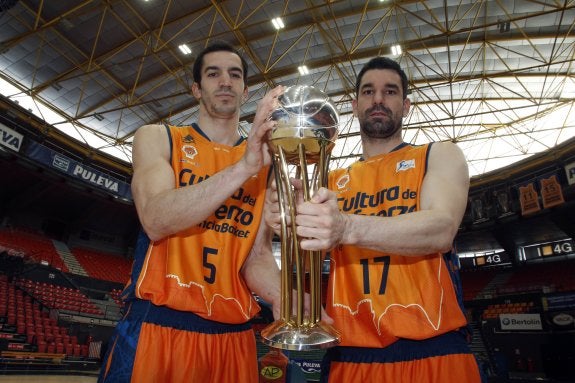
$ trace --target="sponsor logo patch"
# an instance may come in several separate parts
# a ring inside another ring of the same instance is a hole
[[[410,159],[412,160],[403,160],[397,163],[396,166],[396,172],[405,171],[411,168],[415,168],[415,159]]]

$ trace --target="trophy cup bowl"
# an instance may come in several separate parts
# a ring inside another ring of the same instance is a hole
[[[290,176],[294,176],[302,181],[304,201],[309,200],[313,191],[327,184],[329,156],[338,134],[339,116],[334,104],[325,93],[311,86],[294,86],[286,88],[284,92],[278,99],[279,105],[272,113],[271,118],[277,122],[276,127],[270,133],[269,144],[273,159],[281,221],[281,286],[282,296],[280,318],[261,331],[262,341],[270,346],[290,350],[309,350],[331,347],[339,343],[340,338],[338,332],[328,324],[321,322],[321,251],[307,251],[300,248],[295,224],[296,206],[296,195],[290,183]],[[304,313],[304,303],[306,290],[310,296],[309,313]],[[313,171],[308,175],[308,165],[313,165]],[[306,280],[306,267],[309,271],[309,278]]]
[[[278,100],[281,105],[273,111],[271,118],[277,122],[276,128],[271,132],[270,143],[273,152],[277,153],[280,145],[285,152],[287,161],[293,164],[299,164],[298,145],[303,144],[306,150],[306,157],[309,163],[319,162],[321,145],[327,145],[326,153],[331,152],[338,134],[339,116],[333,103],[325,93],[311,86],[293,86],[287,88]]]

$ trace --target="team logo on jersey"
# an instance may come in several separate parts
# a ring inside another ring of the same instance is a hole
[[[182,150],[184,154],[184,156],[190,159],[194,159],[194,158],[198,153],[197,149],[192,145],[183,145],[182,148]]]
[[[349,174],[343,174],[336,182],[336,186],[337,184],[338,189],[343,189],[347,185],[350,180],[350,178]]]
[[[411,168],[415,168],[415,159],[410,159],[412,160],[403,160],[397,163],[396,166],[396,173],[401,171],[405,171]]]

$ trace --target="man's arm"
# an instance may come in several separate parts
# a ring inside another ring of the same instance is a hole
[[[310,238],[300,241],[303,249],[329,249],[339,244],[347,244],[393,254],[408,255],[420,255],[448,251],[451,247],[466,208],[469,185],[469,177],[466,161],[460,149],[453,143],[437,143],[432,146],[428,163],[428,169],[422,185],[420,200],[420,211],[391,217],[381,217],[344,214],[338,210],[335,193],[322,188],[312,199],[312,202],[301,205],[296,219],[299,236]]]
[[[244,264],[242,268],[242,274],[249,288],[268,303],[272,304],[274,319],[279,319],[281,300],[281,274],[272,252],[272,232],[262,219],[260,227],[257,234],[256,239],[249,256]]]
[[[175,188],[175,178],[170,162],[170,149],[165,127],[161,125],[145,125],[136,132],[133,145],[133,167],[132,192],[139,217],[143,227],[151,240],[158,240],[199,223],[213,212],[250,177],[255,174],[265,165],[271,163],[266,142],[267,132],[275,125],[275,121],[268,121],[267,118],[273,109],[277,95],[283,91],[282,87],[276,87],[265,96],[259,104],[249,135],[245,154],[239,161],[200,183],[180,188]]]
[[[252,175],[254,170],[250,169],[241,161],[221,171],[204,181],[200,183],[181,188],[175,188],[175,176],[169,160],[170,152],[166,130],[164,126],[158,125],[146,125],[139,129],[134,137],[133,152],[133,167],[132,192],[140,220],[150,239],[157,240],[197,224],[207,217],[243,184]]]

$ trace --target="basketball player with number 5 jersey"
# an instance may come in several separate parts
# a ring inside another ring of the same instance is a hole
[[[252,127],[246,140],[238,131],[240,105],[247,96],[247,63],[231,45],[217,41],[199,53],[193,68],[194,80],[192,91],[200,106],[198,120],[189,126],[145,125],[138,130],[134,138],[132,190],[137,211],[143,229],[136,247],[131,277],[124,291],[125,311],[112,336],[98,382],[112,383],[129,382],[140,383],[229,382],[252,383],[258,381],[258,371],[255,335],[249,322],[260,310],[252,291],[279,310],[280,288],[279,270],[271,252],[271,233],[261,221],[271,162],[265,138],[276,122],[267,120],[283,87],[273,88],[259,103]]]

